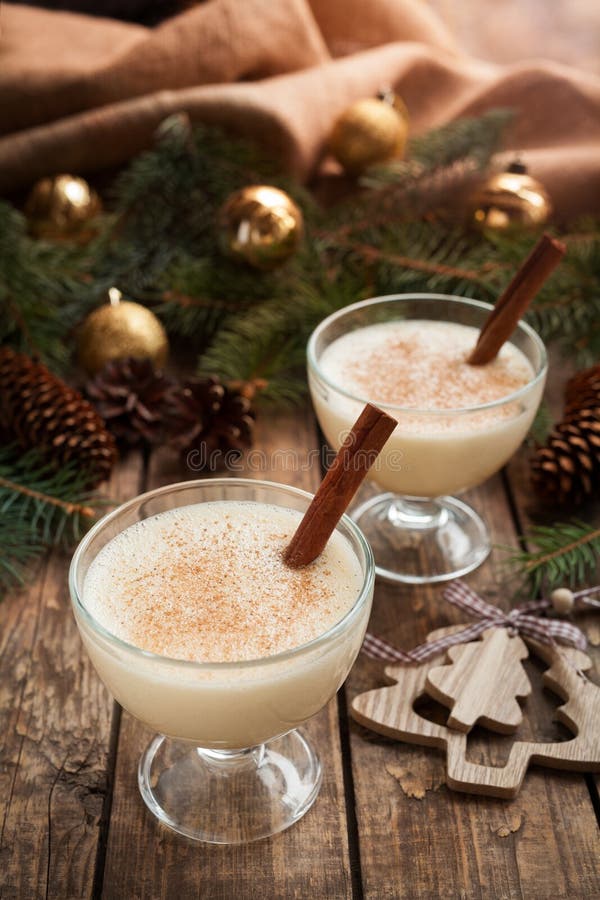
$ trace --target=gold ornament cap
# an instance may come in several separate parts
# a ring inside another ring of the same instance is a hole
[[[37,237],[58,238],[72,236],[78,234],[90,220],[101,211],[102,205],[98,195],[85,179],[68,174],[61,174],[56,176],[41,178],[32,188],[25,204],[25,213],[29,220],[30,229]]]
[[[302,212],[287,193],[275,187],[267,185],[252,185],[243,188],[230,196],[223,205],[218,215],[221,245],[228,255],[244,261],[257,268],[267,270],[282,264],[295,252],[302,238],[304,226]]]
[[[77,353],[79,365],[90,375],[94,375],[109,361],[130,356],[137,358],[149,358],[157,368],[163,367],[167,359],[169,348],[167,333],[158,318],[146,307],[137,303],[121,299],[121,292],[112,287],[109,291],[109,302],[90,313],[81,325],[77,341]]]
[[[329,149],[348,174],[359,174],[372,165],[385,162],[403,156],[408,135],[408,118],[405,106],[397,95],[386,93],[379,99],[373,98],[362,99],[356,102],[343,112],[335,122],[329,141]]]
[[[408,109],[401,96],[393,90],[392,86],[386,85],[377,92],[377,99],[391,106],[401,117],[405,122],[408,128],[410,121]]]
[[[474,203],[473,221],[476,225],[483,228],[503,229],[514,225],[537,226],[545,224],[553,211],[550,198],[542,183],[530,176],[524,164],[516,160],[505,171],[490,177],[477,194]]]

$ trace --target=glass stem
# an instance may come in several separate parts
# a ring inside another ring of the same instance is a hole
[[[444,525],[448,517],[446,509],[435,500],[427,499],[396,497],[390,504],[388,512],[388,521],[396,527],[420,531],[432,530]]]
[[[240,749],[224,750],[215,749],[197,748],[198,755],[208,764],[216,768],[224,770],[231,770],[250,767],[255,768],[260,766],[265,754],[265,744],[252,747]]]

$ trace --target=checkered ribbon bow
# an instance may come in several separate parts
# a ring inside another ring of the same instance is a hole
[[[386,641],[369,633],[365,637],[362,649],[368,656],[392,662],[419,663],[454,645],[474,640],[487,629],[493,627],[504,627],[514,634],[518,633],[549,645],[560,643],[584,650],[587,644],[585,636],[577,626],[563,620],[541,617],[535,614],[552,608],[552,601],[547,598],[523,604],[507,613],[485,601],[474,591],[460,581],[455,581],[447,587],[443,595],[446,600],[478,620],[458,631],[420,645],[410,651],[401,651]],[[600,590],[596,587],[583,590],[574,594],[575,608],[600,607],[600,601],[591,597]]]

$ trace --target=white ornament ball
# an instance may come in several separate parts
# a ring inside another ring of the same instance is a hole
[[[567,588],[558,588],[551,592],[550,598],[555,612],[559,615],[569,615],[574,609],[575,598],[573,592]]]

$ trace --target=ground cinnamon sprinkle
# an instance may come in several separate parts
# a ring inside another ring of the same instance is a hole
[[[479,332],[475,328],[454,323],[412,320],[376,324],[344,335],[327,348],[321,360],[323,370],[333,382],[349,391],[380,405],[391,405],[423,410],[442,410],[476,406],[506,397],[530,381],[534,373],[527,359],[514,345],[506,344],[491,363],[478,367],[471,366],[466,362]]]
[[[296,571],[283,564],[282,553],[302,515],[298,512],[258,503],[217,501],[170,511],[130,527],[107,544],[90,567],[84,586],[84,603],[92,615],[112,633],[139,647],[165,656],[196,661],[234,661],[257,658],[296,647],[322,634],[343,617],[357,597],[362,581],[359,564],[345,538],[336,533],[316,563]],[[234,506],[235,513],[223,514]]]

